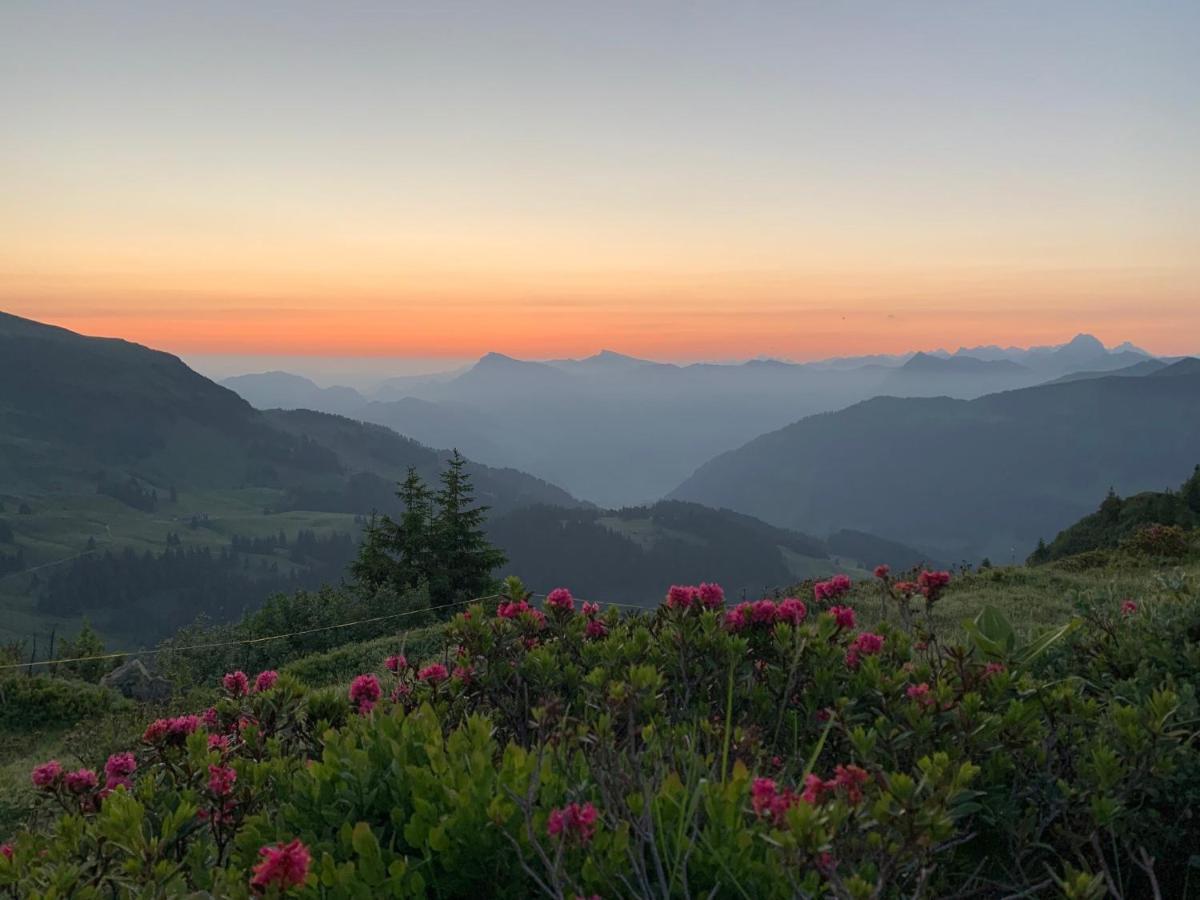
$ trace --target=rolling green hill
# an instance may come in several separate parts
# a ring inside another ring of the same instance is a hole
[[[1141,530],[1154,526],[1174,526],[1186,531],[1200,527],[1200,464],[1178,491],[1149,491],[1122,498],[1111,492],[1095,511],[1058,533],[1049,544],[1041,544],[1030,558],[1029,563],[1040,564],[1091,551],[1115,549],[1127,542]]]

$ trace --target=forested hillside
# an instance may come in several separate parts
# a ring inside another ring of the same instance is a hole
[[[817,531],[856,528],[917,545],[949,559],[1023,559],[1040,537],[1057,532],[1087,513],[1110,486],[1124,494],[1165,488],[1194,465],[1200,445],[1200,377],[1186,359],[1147,376],[1095,378],[988,395],[975,400],[876,398],[835,413],[813,416],[759,438],[706,464],[671,494],[674,498],[735,509],[777,525]]]

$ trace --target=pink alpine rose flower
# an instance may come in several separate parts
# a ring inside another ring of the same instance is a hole
[[[51,760],[34,768],[31,773],[31,780],[36,787],[44,789],[52,788],[58,784],[63,774],[62,765],[56,760]]]
[[[210,776],[208,784],[209,791],[215,796],[224,797],[231,793],[237,778],[237,773],[233,768],[214,765],[209,765]]]
[[[136,759],[133,753],[123,752],[110,755],[104,767],[106,788],[112,789],[122,785],[128,788],[132,787],[131,777],[137,767]]]
[[[375,704],[380,698],[383,693],[377,676],[371,673],[357,676],[353,681],[349,690],[349,700],[357,706],[359,713],[364,715],[372,710]]]
[[[605,623],[598,619],[588,619],[585,629],[586,636],[590,639],[595,640],[601,639],[607,635],[607,627]]]
[[[546,605],[550,608],[558,612],[569,613],[574,610],[574,599],[570,591],[562,586],[551,591],[546,598]]]
[[[271,689],[276,682],[279,676],[277,671],[273,670],[267,670],[258,674],[255,680],[254,690],[257,694]]]
[[[84,794],[97,788],[99,783],[96,772],[91,769],[81,769],[68,773],[65,777],[65,784],[68,791],[74,794]]]
[[[861,632],[850,644],[845,655],[845,664],[852,669],[857,669],[863,656],[877,655],[882,650],[884,639],[881,635],[869,632]]]
[[[418,674],[418,679],[433,685],[446,681],[449,675],[446,665],[436,663],[428,666],[420,670]]]
[[[793,625],[798,625],[805,620],[807,613],[806,605],[799,599],[792,596],[780,601],[777,607],[777,617],[779,621],[786,622]]]
[[[388,657],[385,662],[385,667],[391,672],[397,674],[404,671],[408,668],[408,663],[406,657],[402,654],[396,654]]]
[[[856,623],[855,613],[854,608],[838,606],[834,606],[829,609],[829,613],[833,615],[836,623],[839,628],[845,630],[849,630],[854,628]]]
[[[688,610],[699,598],[698,589],[692,586],[673,585],[668,589],[666,604],[669,609]]]
[[[547,832],[551,837],[575,839],[582,846],[590,843],[595,833],[595,826],[599,812],[591,802],[583,804],[572,803],[564,807],[551,810],[547,820]]]
[[[705,582],[700,584],[697,590],[697,595],[702,606],[706,609],[719,609],[724,605],[725,599],[725,595],[723,590],[719,584]]]
[[[262,859],[253,869],[250,885],[257,890],[264,890],[272,885],[282,891],[303,885],[307,878],[311,857],[309,851],[298,838],[287,844],[280,843],[272,847],[262,847],[259,852]]]
[[[886,564],[880,564],[875,567],[873,573],[876,578],[882,580],[886,580],[890,574],[890,567]]]
[[[906,697],[924,707],[932,706],[935,701],[931,694],[931,689],[928,683],[921,683],[908,686],[906,693]]]
[[[247,676],[241,669],[227,674],[222,678],[222,683],[225,690],[230,696],[236,698],[244,696],[249,692],[249,681]]]

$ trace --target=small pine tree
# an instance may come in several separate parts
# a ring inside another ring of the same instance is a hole
[[[1099,510],[1104,520],[1111,523],[1115,523],[1119,518],[1122,507],[1122,502],[1111,486],[1104,500],[1101,504]]]
[[[398,526],[398,543],[399,563],[405,588],[430,582],[433,573],[435,554],[433,539],[433,495],[414,467],[410,467],[396,494],[405,506]]]
[[[1188,509],[1194,513],[1200,514],[1200,465],[1197,464],[1192,475],[1183,485],[1181,489],[1181,497]]]
[[[386,516],[378,516],[374,512],[365,525],[357,556],[350,566],[350,574],[356,584],[371,589],[377,589],[394,582],[397,565],[389,550],[395,539],[395,524]]]
[[[365,527],[357,559],[351,564],[350,573],[357,584],[373,589],[389,586],[399,593],[427,585],[432,605],[437,606],[481,595],[492,588],[492,570],[505,562],[505,556],[488,542],[483,527],[488,506],[472,506],[473,488],[465,468],[466,460],[455,450],[441,477],[442,487],[434,494],[412,467],[396,491],[405,509],[398,522],[386,516],[373,516]]]
[[[507,557],[487,540],[483,527],[489,506],[472,506],[474,494],[469,474],[465,471],[466,461],[455,448],[441,476],[442,486],[436,495],[437,513],[433,523],[433,548],[437,565],[430,583],[431,598],[436,606],[486,594],[494,585],[492,571],[507,561]]]

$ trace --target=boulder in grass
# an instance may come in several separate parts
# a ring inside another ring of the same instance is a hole
[[[143,702],[151,701],[155,702],[168,700],[172,693],[172,685],[170,681],[160,676],[152,675],[141,661],[135,658],[128,661],[104,676],[100,681],[101,685],[116,690],[126,697]]]

